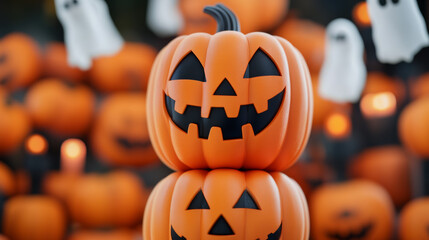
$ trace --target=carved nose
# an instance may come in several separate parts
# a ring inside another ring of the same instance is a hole
[[[237,95],[235,91],[227,79],[225,78],[218,87],[214,93],[214,95],[234,96],[238,96]]]
[[[210,235],[234,235],[234,233],[232,229],[228,223],[222,215],[220,215],[220,216],[216,221],[209,232]]]

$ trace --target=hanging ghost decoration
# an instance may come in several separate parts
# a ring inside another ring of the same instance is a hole
[[[373,32],[373,39],[376,49],[376,53],[377,57],[380,62],[394,64],[402,61],[411,62],[416,54],[425,46],[429,45],[429,39],[425,22],[422,15],[419,10],[416,0],[368,0],[369,12],[372,24]]]
[[[101,56],[113,55],[119,51],[123,45],[123,40],[115,26],[110,16],[108,7],[104,0],[55,0],[56,11],[59,19],[63,26],[65,43],[67,48],[68,60],[69,65],[75,67],[85,70],[89,69],[92,64],[92,59]]]
[[[326,41],[326,52],[324,62],[321,71],[319,81],[319,94],[322,98],[341,103],[358,101],[365,85],[366,77],[366,69],[363,57],[364,55],[364,46],[363,41],[355,25],[347,19],[336,19],[329,24],[327,28]]]
[[[176,35],[180,31],[183,26],[183,17],[179,10],[178,0],[149,0],[148,3],[147,21],[148,25],[153,32],[159,36],[164,37]]]

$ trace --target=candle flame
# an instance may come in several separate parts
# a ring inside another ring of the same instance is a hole
[[[41,135],[37,134],[34,134],[27,138],[25,145],[27,152],[34,155],[41,155],[47,152],[48,148],[48,144],[46,139]]]
[[[81,140],[77,139],[69,139],[65,141],[64,141],[61,147],[61,162],[62,166],[61,166],[63,171],[71,173],[78,173],[82,172],[83,166],[84,168],[86,153],[86,147],[85,143]]]
[[[396,109],[396,98],[394,94],[390,92],[384,92],[380,93],[372,94],[367,94],[362,98],[360,106],[362,113],[367,117],[386,117],[391,115],[395,113]]]
[[[325,123],[325,132],[331,137],[335,139],[340,139],[348,137],[351,131],[351,121],[349,116],[343,113],[332,113],[327,119]]]

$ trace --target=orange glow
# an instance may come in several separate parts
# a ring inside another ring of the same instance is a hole
[[[61,167],[64,172],[71,173],[81,173],[83,169],[85,163],[86,153],[86,146],[84,142],[78,139],[69,139],[65,141],[64,141],[61,147]]]
[[[332,113],[327,119],[325,123],[325,133],[332,138],[337,139],[341,139],[345,138],[349,136],[351,132],[351,121],[349,116],[343,113]]]
[[[371,22],[368,10],[367,4],[365,1],[359,3],[354,7],[353,14],[354,21],[358,24],[362,26],[368,26],[372,23]]]
[[[47,152],[48,148],[48,144],[46,139],[42,136],[38,134],[34,134],[27,138],[25,145],[26,150],[31,154],[36,155],[41,155]]]
[[[390,116],[395,113],[396,109],[396,98],[394,94],[390,92],[381,92],[383,93],[371,94],[366,94],[362,99],[360,105],[361,110],[363,114],[367,117],[385,117]]]

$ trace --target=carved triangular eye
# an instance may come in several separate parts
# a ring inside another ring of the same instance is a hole
[[[260,209],[257,204],[256,202],[246,189],[244,191],[239,199],[233,208],[239,208],[256,209]]]
[[[260,48],[255,52],[255,53],[251,59],[247,67],[246,71],[244,75],[244,78],[249,78],[261,76],[281,76],[281,75],[276,65],[270,57]]]
[[[194,80],[204,82],[206,82],[205,73],[204,74],[204,69],[201,63],[194,53],[192,51],[182,59],[174,71],[172,75],[170,80]]]
[[[189,205],[187,209],[187,210],[196,209],[210,209],[208,204],[202,191],[201,189],[195,196]]]

